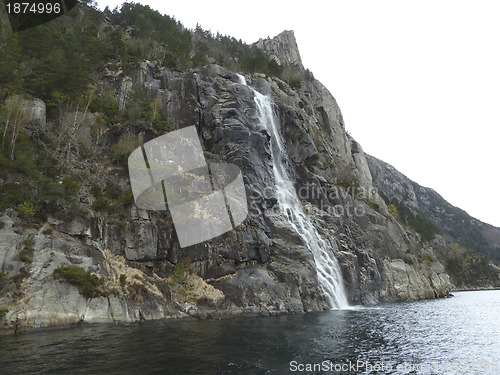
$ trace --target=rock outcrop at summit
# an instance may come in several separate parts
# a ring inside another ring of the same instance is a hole
[[[300,54],[293,30],[286,30],[273,38],[261,39],[254,44],[265,52],[281,66],[286,66],[295,67],[301,70],[304,70]]]

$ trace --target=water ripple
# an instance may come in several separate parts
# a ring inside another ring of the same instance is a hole
[[[356,307],[350,309],[264,318],[237,318],[218,321],[172,321],[125,325],[107,325],[87,326],[71,329],[45,331],[16,336],[0,336],[0,374],[14,374],[193,374],[247,374],[278,375],[290,373],[290,363],[336,365],[363,362],[373,365],[379,363],[392,367],[381,372],[373,368],[363,368],[356,371],[315,371],[293,372],[301,374],[482,374],[500,374],[500,318],[500,291],[456,293],[454,298],[437,300],[390,304],[374,307]],[[479,368],[488,364],[497,367]]]

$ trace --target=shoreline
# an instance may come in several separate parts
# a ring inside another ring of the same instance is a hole
[[[450,290],[450,293],[459,292],[486,291],[500,290],[500,286],[489,286],[487,287],[474,288],[472,287],[462,288],[458,288],[454,287],[454,288]]]
[[[129,325],[159,322],[191,321],[200,320],[220,320],[244,318],[263,318],[284,315],[298,315],[303,314],[325,312],[330,310],[298,311],[264,311],[260,312],[252,311],[230,311],[226,310],[222,311],[210,310],[205,311],[201,311],[197,314],[185,314],[185,316],[179,316],[163,317],[148,319],[140,319],[128,321],[109,321],[91,322],[83,320],[72,323],[66,323],[35,327],[36,326],[27,326],[7,328],[0,327],[0,336],[11,336],[35,333],[56,330],[73,329],[88,326]],[[344,310],[354,310],[352,306],[379,306],[387,304],[405,302],[415,302],[427,300],[444,299],[454,297],[453,293],[460,292],[499,291],[500,287],[492,287],[490,288],[466,289],[452,289],[448,295],[442,297],[406,300],[382,301],[372,305],[366,305],[360,304],[351,306]]]

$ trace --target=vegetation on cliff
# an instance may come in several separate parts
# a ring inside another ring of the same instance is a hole
[[[132,73],[140,61],[153,60],[170,69],[185,70],[202,66],[212,62],[235,71],[251,73],[258,72],[278,76],[283,68],[261,50],[234,38],[206,31],[199,26],[194,30],[186,29],[181,23],[166,15],[162,15],[148,6],[135,3],[124,3],[120,9],[100,11],[87,5],[80,5],[59,19],[19,33],[9,33],[7,24],[0,24],[0,46],[2,50],[0,57],[0,83],[2,99],[14,93],[37,96],[46,102],[49,110],[49,116],[55,116],[61,104],[77,105],[78,99],[88,94],[88,85],[94,82],[96,72],[104,70],[108,61],[115,61],[125,74]]]
[[[81,294],[87,298],[93,298],[104,294],[103,284],[104,280],[98,276],[88,271],[81,267],[73,265],[60,265],[54,272],[55,276],[72,284],[78,287]]]
[[[280,75],[281,68],[261,50],[228,36],[215,35],[199,26],[194,30],[188,30],[179,22],[144,5],[126,2],[120,9],[99,11],[87,0],[59,19],[19,33],[11,33],[0,18],[0,132],[2,139],[0,150],[0,178],[4,181],[0,186],[0,208],[17,208],[20,214],[44,220],[47,214],[66,209],[79,209],[77,199],[83,195],[93,195],[92,210],[115,213],[131,202],[131,191],[118,189],[113,195],[108,192],[109,181],[101,181],[86,173],[89,163],[99,163],[110,166],[125,167],[129,153],[139,144],[135,139],[121,139],[108,145],[111,149],[103,160],[99,150],[109,138],[119,137],[123,124],[132,121],[141,123],[155,132],[169,131],[168,120],[157,99],[147,98],[143,86],[134,85],[127,96],[127,108],[120,108],[115,78],[136,72],[140,61],[152,60],[171,70],[184,70],[202,66],[211,62],[242,72],[259,72],[271,75]],[[25,126],[30,111],[25,105],[33,98],[42,99],[46,105],[46,131],[32,131]],[[90,142],[84,147],[74,140],[90,121]]]
[[[468,289],[473,288],[479,285],[486,286],[495,286],[499,284],[499,270],[487,256],[472,250],[455,242],[453,246],[437,253],[439,258],[445,267],[447,272],[450,276],[452,283],[457,287],[463,289]],[[390,199],[382,192],[379,193],[386,203],[388,208],[389,214],[404,226],[414,231],[420,235],[421,240],[427,242],[432,241],[437,234],[444,235],[452,239],[456,238],[456,229],[442,230],[434,222],[422,215],[413,211],[402,201],[395,198]],[[405,263],[410,263],[414,260],[410,258],[405,258]],[[476,242],[467,240],[466,243],[473,246]],[[477,234],[476,238],[482,238],[481,234]],[[430,259],[422,259],[425,261],[430,261]]]
[[[423,241],[429,241],[433,239],[435,234],[441,233],[440,229],[432,222],[420,214],[416,214],[402,202],[396,199],[390,199],[384,194],[380,192],[381,197],[385,200],[390,214],[403,225],[412,229],[419,234]]]
[[[442,234],[448,235],[461,246],[482,254],[500,265],[500,229],[480,221],[472,217],[463,210],[452,205],[432,189],[421,186],[408,178],[388,164],[371,156],[367,155],[367,159],[371,172],[374,184],[378,189],[380,193],[385,194],[387,203],[396,202],[395,205],[403,205],[411,209],[414,215],[424,217],[431,225],[426,224],[423,230],[431,233],[436,226]]]

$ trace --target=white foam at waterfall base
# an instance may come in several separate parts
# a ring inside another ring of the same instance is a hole
[[[272,100],[268,97],[253,89],[258,115],[262,127],[266,129],[271,137],[271,153],[278,204],[281,212],[287,219],[292,229],[296,232],[313,255],[317,271],[319,284],[331,308],[345,308],[349,306],[344,289],[340,268],[331,248],[321,237],[317,230],[305,214],[292,182],[288,174],[284,161],[289,159],[282,137],[276,122],[272,105]],[[238,75],[241,84],[246,85],[244,76]]]

